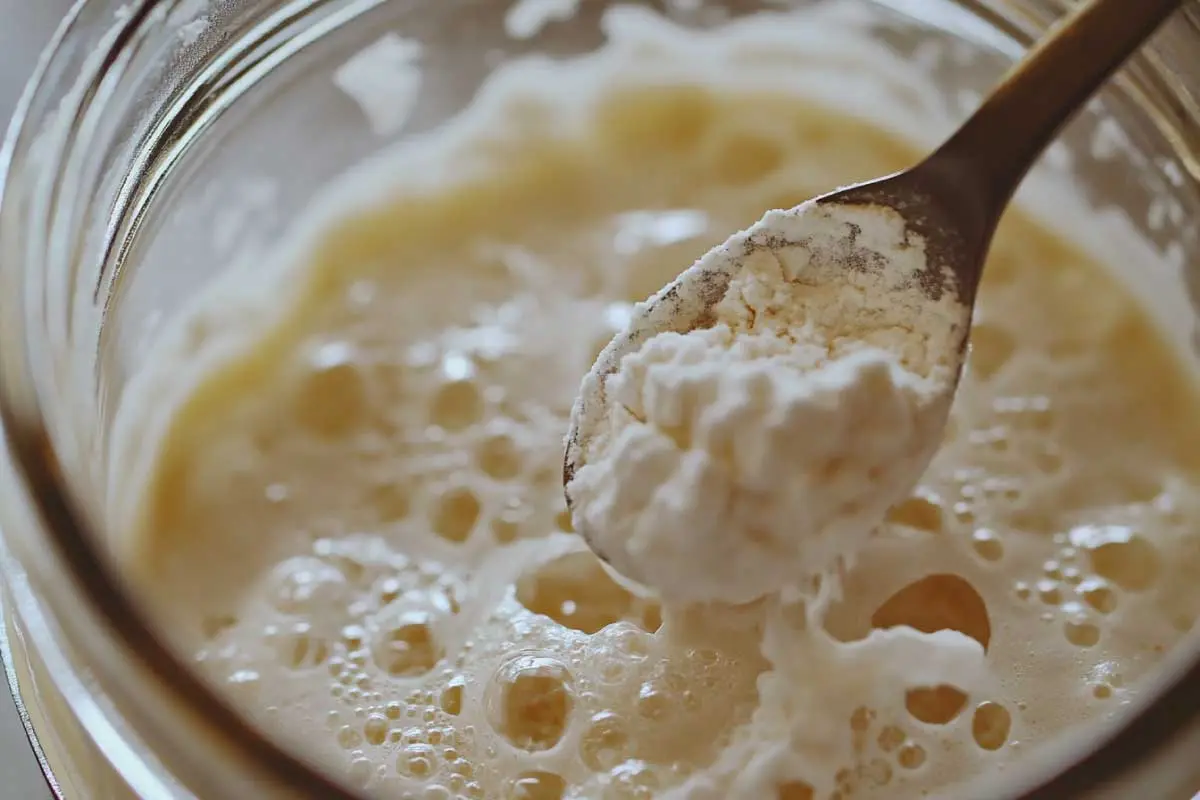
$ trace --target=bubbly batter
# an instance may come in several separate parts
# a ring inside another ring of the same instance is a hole
[[[913,496],[897,506],[842,582],[845,592],[813,631],[804,610],[769,598],[753,605],[664,608],[615,584],[571,529],[561,487],[562,434],[580,378],[631,308],[731,231],[834,186],[908,166],[917,152],[873,124],[810,101],[771,71],[763,48],[739,51],[718,32],[671,35],[654,46],[610,47],[600,60],[533,70],[491,87],[489,110],[392,155],[395,185],[352,180],[257,277],[199,302],[130,391],[154,402],[130,406],[119,448],[143,495],[122,497],[125,559],[178,643],[263,726],[382,798],[896,798],[935,793],[982,771],[1007,766],[1060,730],[1116,709],[1192,623],[1198,607],[1200,430],[1195,385],[1143,309],[1106,270],[1043,226],[1015,212],[1002,226],[981,294],[973,350],[944,446]],[[951,643],[967,657],[986,651],[987,675],[973,677]],[[709,63],[688,78],[660,66]],[[671,50],[703,46],[703,61]]]

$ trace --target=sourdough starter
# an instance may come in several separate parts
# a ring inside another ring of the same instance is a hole
[[[732,231],[836,186],[909,166],[919,151],[874,120],[832,104],[793,78],[791,33],[803,23],[779,14],[697,34],[628,12],[611,19],[610,43],[578,62],[517,64],[500,71],[466,115],[381,157],[328,191],[275,255],[198,298],[131,386],[118,430],[120,554],[176,644],[259,724],[350,781],[384,798],[899,798],[953,791],[954,782],[1016,763],[1059,731],[1117,710],[1195,620],[1200,398],[1183,364],[1134,296],[1049,222],[1014,210],[1001,227],[981,291],[968,367],[935,462],[867,540],[820,618],[778,595],[739,605],[663,603],[616,583],[572,530],[561,483],[562,439],[580,379],[633,307]]]

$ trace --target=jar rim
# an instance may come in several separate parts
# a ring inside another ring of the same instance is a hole
[[[20,292],[6,292],[0,302],[6,335],[0,349],[0,431],[17,480],[22,483],[33,516],[53,551],[56,564],[91,608],[109,625],[111,634],[119,643],[124,657],[138,663],[163,684],[173,698],[205,721],[231,746],[246,754],[284,788],[299,795],[342,800],[359,800],[363,796],[346,788],[254,729],[225,699],[221,697],[163,643],[100,549],[56,456],[44,410],[37,402],[25,350],[28,345],[23,326],[14,321],[24,318]],[[19,157],[43,133],[33,116],[36,100],[52,89],[49,77],[53,66],[71,46],[73,29],[95,0],[76,0],[42,53],[16,107],[0,149],[0,236],[4,235],[3,219],[18,204],[18,176],[25,165]],[[82,89],[86,99],[161,7],[159,0],[138,0],[112,27],[106,55]],[[23,268],[10,264],[1,269],[10,274]],[[67,95],[73,103],[82,99]]]
[[[90,607],[108,623],[126,658],[140,662],[171,694],[278,781],[280,788],[323,800],[358,800],[364,796],[346,787],[255,729],[230,703],[210,687],[164,643],[100,549],[55,454],[46,419],[30,388],[31,378],[24,350],[27,345],[23,324],[22,292],[0,292],[0,429],[17,480],[23,484],[33,514],[53,551],[53,558]],[[1056,800],[1095,789],[1132,772],[1168,746],[1172,738],[1200,720],[1200,648],[1168,683],[1135,707],[1096,744],[1079,742],[1081,757],[1047,770],[1035,787],[1018,796],[1023,800]],[[0,238],[5,234],[4,219],[18,203],[15,178],[25,166],[18,157],[40,133],[32,114],[36,102],[47,90],[51,68],[70,45],[73,25],[95,0],[77,0],[38,59],[37,66],[18,103],[0,149]],[[138,0],[115,27],[109,54],[122,53],[160,6],[159,0]],[[39,754],[39,760],[54,793],[59,793],[48,763]],[[103,61],[92,80],[98,84],[113,61]],[[24,267],[9,260],[0,270],[19,272]],[[21,703],[16,682],[9,679],[15,700]],[[36,743],[36,732],[26,724],[27,734]],[[0,646],[7,639],[0,630]]]

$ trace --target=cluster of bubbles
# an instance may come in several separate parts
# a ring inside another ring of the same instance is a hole
[[[1162,559],[1156,547],[1132,526],[1119,524],[1084,524],[1052,536],[1057,556],[1043,562],[1040,575],[1033,581],[1019,580],[1013,585],[1017,598],[1039,603],[1047,608],[1040,615],[1045,622],[1060,621],[1065,638],[1076,647],[1091,649],[1101,642],[1105,618],[1117,611],[1123,593],[1142,593],[1156,585]],[[1097,697],[1108,696],[1112,688],[1097,685]]]
[[[1105,647],[1105,637],[1127,604],[1135,615],[1164,613],[1153,598],[1164,585],[1165,556],[1157,542],[1176,528],[1184,536],[1170,491],[1120,463],[1120,453],[1093,465],[1073,447],[1071,419],[1107,390],[1095,382],[1097,354],[1076,343],[1047,347],[1047,352],[1030,354],[1024,348],[1021,313],[1004,314],[1006,295],[1000,292],[984,296],[986,314],[973,332],[973,349],[942,452],[918,490],[889,513],[889,525],[904,536],[928,537],[960,552],[964,568],[922,577],[895,591],[870,617],[874,628],[905,624],[927,632],[950,627],[972,637],[987,649],[993,624],[1010,625],[1016,613],[1033,649],[1064,653],[1090,698],[1102,703],[1127,687],[1120,663],[1121,641]],[[871,794],[894,782],[896,776],[938,767],[934,760],[945,757],[943,743],[969,736],[981,756],[1018,746],[1020,724],[1028,707],[1020,692],[1002,691],[1003,697],[975,697],[954,686],[909,687],[904,700],[908,718],[877,721],[875,711],[861,708],[850,721],[860,759],[838,774],[837,798]],[[1069,375],[1066,389],[1046,381],[1039,359]],[[814,798],[810,785],[800,782],[780,789],[780,798]],[[1195,620],[1179,613],[1173,623],[1178,632],[1186,631]],[[1000,593],[1006,585],[1017,606]],[[1090,479],[1100,488],[1080,489]]]

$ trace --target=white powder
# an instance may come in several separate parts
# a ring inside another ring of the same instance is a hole
[[[747,602],[794,587],[851,559],[892,506],[910,493],[938,447],[955,384],[957,358],[968,314],[950,291],[930,300],[919,282],[928,269],[923,240],[906,231],[902,217],[887,208],[809,204],[787,211],[775,211],[712,251],[640,309],[633,328],[604,351],[581,389],[573,462],[581,466],[567,484],[576,526],[616,569],[674,602]]]

